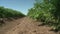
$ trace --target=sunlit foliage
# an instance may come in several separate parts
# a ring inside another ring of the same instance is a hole
[[[33,6],[30,10],[29,8],[28,16],[33,18],[34,19],[38,20],[41,21],[39,20],[43,21],[43,23],[48,25],[52,27],[54,28],[52,29],[59,30],[60,28],[60,0],[36,0],[34,4],[34,8]]]

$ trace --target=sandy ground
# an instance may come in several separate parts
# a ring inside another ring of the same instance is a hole
[[[52,28],[45,26],[38,26],[39,23],[40,25],[40,23],[33,20],[27,17],[24,17],[16,20],[10,21],[12,22],[7,22],[6,24],[1,27],[0,28],[0,34],[58,34],[60,33],[56,33],[52,31],[49,30]]]

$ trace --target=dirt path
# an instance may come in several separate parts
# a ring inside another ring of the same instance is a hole
[[[0,34],[56,34],[56,33],[52,31],[48,31],[52,28],[44,26],[38,26],[36,25],[40,23],[38,22],[36,22],[31,19],[27,17],[23,17],[25,18],[18,19],[13,21],[9,23],[8,22],[8,27],[7,25],[4,27],[0,28],[1,30],[0,29]]]

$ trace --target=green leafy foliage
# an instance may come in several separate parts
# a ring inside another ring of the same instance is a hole
[[[0,18],[11,18],[20,17],[24,17],[25,15],[18,11],[12,9],[1,7],[0,8]]]
[[[32,18],[40,21],[40,20],[44,22],[43,23],[48,25],[52,27],[54,28],[52,29],[56,29],[59,30],[60,28],[60,0],[45,0],[39,1],[41,0],[36,0],[33,8],[29,9],[28,16]]]

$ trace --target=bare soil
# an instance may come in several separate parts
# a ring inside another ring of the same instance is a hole
[[[28,17],[22,17],[24,18],[20,18],[9,22],[8,21],[4,24],[3,24],[2,28],[0,25],[0,34],[58,34],[60,33],[56,33],[52,31],[50,31],[51,27],[45,26],[37,26],[41,23],[36,21],[35,21],[32,19]]]

